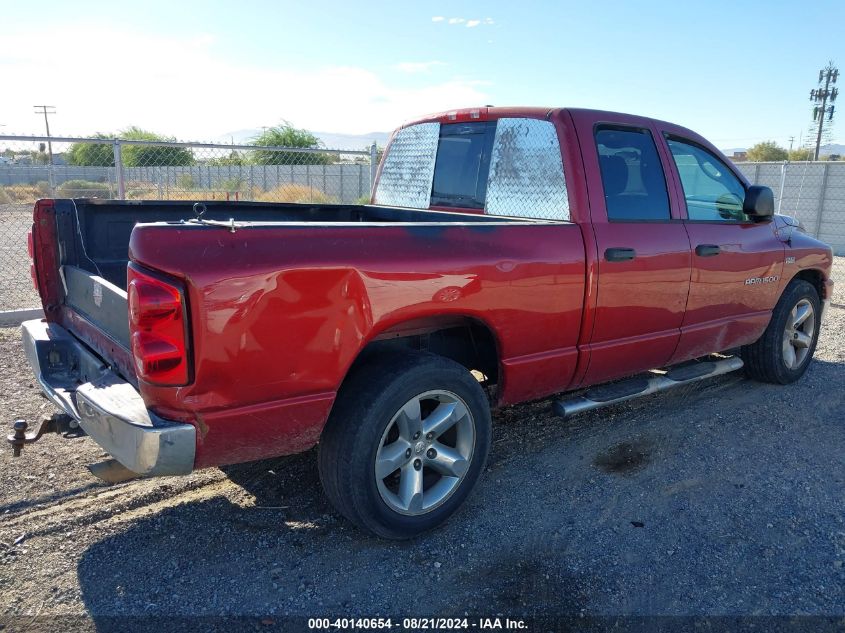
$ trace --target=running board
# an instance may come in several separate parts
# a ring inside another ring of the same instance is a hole
[[[582,395],[571,399],[554,401],[552,408],[555,414],[565,418],[586,411],[622,402],[727,373],[743,368],[743,361],[738,357],[730,357],[719,360],[707,361],[675,368],[664,374],[654,374],[635,377],[622,381],[592,388]]]

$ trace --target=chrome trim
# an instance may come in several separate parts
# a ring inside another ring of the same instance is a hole
[[[744,364],[741,358],[735,356],[712,362],[713,367],[711,371],[683,380],[674,380],[665,375],[660,374],[651,376],[648,380],[646,386],[643,390],[616,398],[599,401],[583,396],[578,396],[565,400],[558,400],[553,403],[553,410],[555,414],[565,418],[587,411],[623,402],[683,385],[689,384],[713,377],[736,371],[742,368]]]
[[[79,422],[84,431],[126,468],[141,475],[154,476],[187,474],[193,470],[196,444],[196,431],[193,425],[164,420],[148,410],[138,391],[115,373],[64,328],[40,319],[22,323],[22,337],[27,359],[45,395],[58,407]]]

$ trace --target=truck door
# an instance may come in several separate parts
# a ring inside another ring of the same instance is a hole
[[[780,278],[784,259],[784,244],[777,238],[772,221],[755,221],[743,213],[745,186],[739,177],[705,142],[663,131],[662,139],[671,154],[678,195],[686,203],[684,225],[689,236],[692,252],[692,271],[689,298],[678,347],[673,357],[673,363],[713,352],[725,350],[753,342],[761,335],[768,323],[781,288]]]
[[[689,241],[680,216],[680,206],[669,186],[655,140],[656,131],[649,121],[625,116],[618,121],[582,119],[577,123],[586,172],[593,232],[597,250],[597,293],[592,334],[585,350],[590,352],[589,362],[582,384],[592,384],[664,365],[672,356],[679,340],[689,288],[691,258]]]

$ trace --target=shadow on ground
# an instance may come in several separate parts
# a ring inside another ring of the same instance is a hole
[[[829,388],[843,379],[843,364],[817,361],[805,379],[790,387],[758,385],[734,376],[712,381],[682,399],[662,395],[562,422],[548,415],[548,402],[510,408],[498,414],[493,453],[479,490],[445,527],[409,543],[386,542],[363,534],[334,513],[320,491],[314,453],[225,468],[226,475],[246,492],[247,504],[223,496],[187,503],[141,518],[87,548],[76,569],[86,611],[96,616],[135,615],[373,615],[553,614],[842,614],[845,601],[845,502],[841,493],[845,477],[845,393]]]

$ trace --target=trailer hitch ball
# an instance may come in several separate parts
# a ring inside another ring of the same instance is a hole
[[[66,413],[57,413],[48,418],[42,419],[33,430],[28,432],[29,426],[25,420],[19,419],[13,423],[13,433],[7,435],[7,440],[13,449],[13,455],[16,457],[20,456],[23,446],[39,440],[45,433],[54,432],[62,434],[66,437],[79,437],[85,434],[77,422]]]
[[[26,443],[26,432],[28,428],[28,423],[22,419],[17,419],[13,425],[13,432],[7,439],[12,444],[13,450],[13,456],[17,457],[20,456],[23,445]]]

